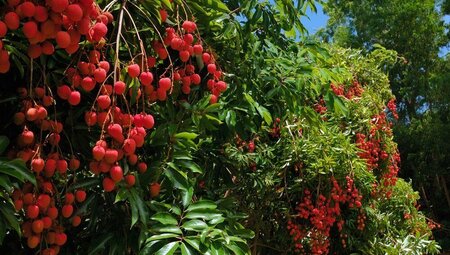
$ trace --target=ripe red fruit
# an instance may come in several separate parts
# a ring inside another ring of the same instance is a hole
[[[135,182],[135,176],[130,174],[128,175],[126,175],[125,178],[125,182],[127,183],[128,187],[130,187],[134,186]]]
[[[45,163],[43,159],[41,158],[37,158],[33,159],[31,163],[31,167],[34,172],[39,173],[44,169]]]
[[[62,85],[57,88],[57,93],[60,98],[66,100],[70,97],[71,91],[70,87],[66,85]]]
[[[132,64],[128,66],[127,70],[130,77],[133,78],[138,77],[140,73],[140,68],[138,64]]]
[[[201,78],[199,74],[193,74],[190,76],[191,82],[195,85],[199,85],[201,82]]]
[[[6,24],[2,21],[0,21],[0,38],[2,38],[6,35],[7,31],[8,28],[7,28]]]
[[[68,32],[62,31],[60,31],[56,33],[56,37],[55,37],[57,44],[60,48],[64,49],[70,46],[71,44],[71,40],[70,35]]]
[[[67,6],[66,11],[65,9],[66,14],[71,20],[75,22],[80,21],[83,17],[83,11],[79,4],[69,4],[71,5]]]
[[[104,110],[108,108],[110,106],[111,102],[111,98],[107,95],[100,95],[97,99],[97,104],[99,107],[99,108]]]
[[[88,92],[92,91],[95,87],[96,83],[94,79],[92,77],[86,76],[88,77],[84,77],[81,81],[81,87],[87,92]]]
[[[107,74],[105,70],[101,68],[97,68],[94,72],[94,78],[96,82],[101,83],[105,81]]]
[[[52,159],[47,159],[44,170],[44,173],[46,177],[52,177],[56,169],[56,160]]]
[[[68,164],[66,160],[62,159],[58,160],[57,159],[56,168],[57,169],[59,173],[63,174],[67,172],[68,166]]]
[[[97,120],[97,114],[94,112],[86,112],[85,115],[85,121],[88,126],[92,126],[96,124]]]
[[[125,139],[123,145],[123,150],[126,155],[134,154],[134,153],[136,149],[136,144],[135,140],[131,139]]]
[[[23,200],[23,201],[25,205],[29,205],[33,203],[34,199],[34,195],[31,193],[26,193],[25,195],[24,193]]]
[[[51,227],[52,223],[52,219],[50,217],[46,216],[42,218],[43,223],[44,227],[44,229],[49,229]]]
[[[17,112],[16,114],[15,112],[14,119],[14,123],[17,125],[22,125],[25,121],[25,114],[22,112]]]
[[[48,208],[51,202],[51,199],[49,195],[45,194],[40,194],[38,197],[36,202],[39,208],[43,210],[44,209]]]
[[[219,92],[223,92],[227,89],[227,85],[224,81],[220,81],[216,83],[216,87]]]
[[[69,4],[68,0],[54,0],[50,1],[50,6],[53,12],[57,13],[61,13],[62,12],[67,8]]]
[[[98,64],[99,67],[103,69],[107,72],[110,70],[110,66],[109,62],[105,61],[100,61]]]
[[[102,147],[98,145],[95,145],[97,146],[93,147],[92,151],[93,155],[93,158],[97,161],[101,161],[105,155],[105,149]]]
[[[194,39],[194,38],[192,34],[185,34],[183,37],[184,42],[188,45],[191,45],[193,43]]]
[[[153,128],[154,124],[154,119],[152,115],[148,114],[146,115],[144,115],[143,120],[143,127],[149,129]]]
[[[73,217],[72,222],[72,226],[76,227],[80,225],[81,221],[81,217],[77,215]]]
[[[191,33],[194,32],[197,27],[195,23],[191,21],[184,21],[182,25],[182,27],[187,33]]]
[[[73,211],[73,206],[69,204],[70,205],[64,205],[62,209],[62,214],[64,218],[68,218],[72,215]]]
[[[32,107],[33,108],[29,108],[26,113],[26,118],[28,121],[32,121],[36,120],[38,116],[37,113],[37,109]]]
[[[207,69],[208,73],[213,74],[215,73],[216,69],[216,65],[214,64],[208,64]]]
[[[33,236],[29,236],[27,240],[27,246],[32,249],[36,248],[39,244],[40,243],[40,239],[39,236],[35,235],[31,235]]]
[[[81,202],[85,201],[86,197],[86,192],[83,190],[77,190],[75,193],[75,197],[77,202],[81,203]]]
[[[73,171],[78,169],[80,166],[80,162],[79,160],[75,158],[71,158],[69,162],[69,169]]]
[[[27,208],[27,217],[31,219],[34,219],[38,217],[39,213],[39,207],[36,205],[29,205]]]
[[[28,145],[33,143],[34,139],[34,134],[33,132],[28,130],[24,130],[21,135],[22,140],[24,144]]]
[[[214,104],[217,103],[218,99],[219,98],[215,95],[211,95],[210,98],[210,104]]]
[[[111,137],[116,138],[121,137],[123,132],[122,127],[118,124],[110,124],[108,127],[108,133]]]
[[[164,9],[160,9],[159,11],[161,19],[161,22],[164,22],[162,23],[166,22],[168,15],[167,11]]]
[[[116,166],[111,167],[110,172],[109,171],[111,179],[115,182],[118,182],[122,180],[123,178],[123,172],[122,168],[118,165],[114,165]]]
[[[139,162],[141,163],[137,163],[139,164],[137,165],[139,173],[143,174],[144,173],[147,171],[147,164],[144,162]]]
[[[115,186],[115,182],[111,179],[107,177],[105,177],[102,182],[102,184],[104,191],[109,192],[113,191]]]
[[[50,207],[49,209],[48,207],[47,214],[52,220],[53,220],[57,218],[58,216],[58,209],[55,207]]]
[[[34,19],[39,22],[45,22],[48,18],[48,12],[46,7],[42,6],[39,5],[35,7]]]
[[[20,10],[24,17],[33,17],[35,15],[36,7],[32,2],[25,2],[19,6]]]
[[[203,53],[203,49],[202,45],[198,44],[197,44],[193,46],[193,50],[195,55],[201,55]]]
[[[92,36],[93,40],[97,41],[97,42],[101,40],[107,33],[108,31],[107,27],[104,23],[100,22],[98,23],[96,23],[92,29]]]
[[[116,83],[115,81],[114,88],[114,92],[119,95],[125,94],[124,93],[126,88],[126,84],[122,81],[117,81]]]
[[[42,220],[37,220],[33,221],[32,225],[32,229],[34,233],[38,234],[42,232],[44,228],[44,224]]]
[[[150,194],[151,198],[154,198],[158,196],[160,192],[160,184],[158,183],[151,183],[149,188],[150,190]]]
[[[23,207],[23,200],[17,199],[19,200],[15,200],[14,203],[15,210],[18,211],[22,209]]]
[[[67,239],[67,235],[64,233],[56,233],[55,236],[55,244],[59,245],[60,246],[64,245],[66,243]]]
[[[69,96],[68,100],[69,104],[72,104],[70,105],[75,106],[79,104],[81,100],[81,97],[80,92],[76,91],[72,91]]]
[[[180,51],[179,54],[180,58],[182,62],[187,62],[189,60],[190,56],[189,51],[183,50],[185,51]]]
[[[66,193],[65,198],[65,204],[73,204],[73,203],[75,200],[75,195],[72,193]]]
[[[20,22],[20,17],[16,14],[18,13],[12,12],[10,12],[5,15],[4,20],[5,23],[9,30],[15,30],[19,28]]]
[[[25,37],[29,39],[35,37],[37,35],[38,29],[36,22],[32,21],[25,22],[22,29],[25,36]]]
[[[118,151],[114,149],[107,149],[105,153],[104,160],[107,162],[105,163],[111,164],[115,163],[118,159]]]
[[[203,53],[202,55],[202,59],[205,64],[209,63],[211,59],[211,55],[208,53]]]
[[[170,78],[163,78],[159,80],[159,88],[161,88],[164,92],[168,91],[171,87],[172,86],[172,82]]]
[[[146,72],[142,72],[140,75],[140,79],[141,83],[145,86],[147,86],[151,85],[151,84],[153,80],[153,74],[151,72],[147,71]]]

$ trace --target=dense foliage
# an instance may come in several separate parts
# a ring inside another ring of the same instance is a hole
[[[443,18],[448,12],[449,1],[341,1],[329,0],[326,5],[326,11],[331,17],[325,35],[329,39],[338,45],[364,49],[366,53],[372,50],[374,45],[379,44],[398,53],[399,58],[396,64],[389,72],[389,79],[398,103],[399,120],[395,122],[394,130],[402,159],[401,173],[404,178],[411,178],[416,189],[421,191],[423,208],[434,218],[444,225],[436,233],[436,237],[442,240],[445,247],[450,247],[448,227],[448,221],[450,209],[449,176],[450,152],[446,138],[449,134],[449,107],[450,98],[448,82],[448,70],[449,60],[448,56],[439,56],[439,52],[449,47],[448,27]]]
[[[398,117],[386,70],[396,64],[397,53],[378,47],[367,56],[358,51],[305,41],[294,42],[295,35],[304,31],[300,18],[307,7],[314,8],[314,1],[277,1],[276,5],[263,1],[122,1],[62,0],[30,1],[2,0],[3,20],[0,24],[2,47],[0,68],[2,89],[0,103],[4,109],[0,153],[6,152],[7,158],[0,161],[1,213],[2,254],[269,254],[403,254],[436,254],[440,248],[432,239],[429,223],[417,209],[418,195],[407,182],[397,177],[400,158],[389,121]]]

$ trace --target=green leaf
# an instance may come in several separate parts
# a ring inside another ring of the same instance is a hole
[[[8,191],[12,189],[13,187],[13,185],[8,177],[9,176],[4,175],[0,175],[0,186],[4,188],[4,189]]]
[[[167,239],[172,238],[179,237],[179,235],[178,234],[170,233],[163,233],[165,234],[154,235],[147,239],[146,242],[149,242],[157,240]]]
[[[29,170],[26,166],[24,161],[21,159],[16,158],[16,159],[11,160],[7,161],[0,161],[0,173],[3,173],[11,176],[23,182],[27,180],[36,185],[36,181],[34,175]]]
[[[182,233],[181,228],[176,225],[162,225],[158,224],[157,226],[152,227],[152,231],[153,230],[157,232],[164,233],[170,233],[179,234],[181,235]]]
[[[193,211],[187,213],[185,216],[185,218],[191,219],[195,219],[212,220],[219,217],[222,217],[222,214],[217,212],[216,210],[204,209],[201,209]]]
[[[178,223],[177,219],[175,217],[168,213],[164,212],[160,212],[155,214],[151,217],[152,220],[157,221],[163,224],[168,225],[177,225]]]
[[[196,254],[195,252],[191,250],[192,249],[188,247],[185,243],[181,243],[180,250],[181,250],[181,254],[184,255],[192,255]]]
[[[167,165],[171,167],[167,169],[165,169],[164,173],[174,185],[174,187],[179,189],[186,190],[188,189],[188,179],[186,173],[182,172],[178,169],[173,162],[169,162]]]
[[[0,210],[3,215],[3,217],[8,223],[11,228],[14,229],[19,236],[21,235],[19,223],[17,218],[16,218],[14,210],[10,204],[4,204],[4,203],[0,206]]]
[[[184,139],[193,140],[198,137],[198,134],[194,133],[184,132],[179,133],[175,134],[175,138],[179,138]]]
[[[176,241],[169,243],[164,246],[159,250],[154,254],[156,255],[172,255],[178,248],[180,243],[179,241]]]
[[[181,190],[182,198],[182,203],[184,207],[188,206],[191,203],[194,190],[193,187],[190,187],[186,190]]]
[[[190,220],[184,223],[181,227],[189,231],[198,231],[198,232],[202,231],[209,226],[203,221],[195,219],[192,220]]]
[[[190,206],[185,210],[189,212],[190,211],[201,209],[216,209],[217,207],[217,203],[216,205],[213,201],[207,200],[201,200],[195,203],[190,205]]]
[[[334,108],[335,112],[343,114],[344,116],[348,116],[349,112],[348,108],[345,105],[342,99],[341,98],[336,96],[334,99]]]
[[[230,11],[228,8],[222,1],[218,0],[200,0],[201,4],[203,7],[207,7],[220,12],[229,13]]]
[[[127,188],[123,188],[119,190],[116,195],[114,203],[116,203],[120,201],[124,201],[128,198],[129,194],[129,192]]]
[[[9,137],[4,136],[0,136],[0,155],[2,155],[4,153],[10,142],[8,138]]]
[[[131,203],[132,201],[136,203],[139,215],[139,218],[143,225],[146,226],[147,224],[148,213],[148,209],[145,203],[142,199],[140,195],[137,193],[136,189],[130,189],[131,196],[129,197],[133,200],[129,202]]]
[[[105,249],[105,244],[106,244],[114,237],[113,233],[109,233],[109,234],[102,235],[97,238],[93,240],[92,240],[91,244],[89,248],[89,255],[99,254],[99,253]]]
[[[0,218],[0,244],[2,244],[7,231],[6,225],[4,221]]]
[[[199,165],[192,161],[182,160],[180,160],[176,162],[176,163],[186,168],[191,170],[194,173],[198,173],[202,174],[203,172]]]

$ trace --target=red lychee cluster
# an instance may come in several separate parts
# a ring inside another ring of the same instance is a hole
[[[399,117],[397,111],[397,107],[395,98],[394,98],[390,100],[387,105],[388,110],[390,111],[395,119],[398,119]]]
[[[357,209],[362,207],[362,198],[351,177],[347,175],[346,180],[346,188],[342,189],[336,179],[332,176],[330,181],[332,186],[330,194],[328,198],[321,194],[314,199],[312,194],[309,190],[305,190],[302,202],[297,205],[296,210],[295,220],[293,219],[288,222],[288,228],[295,244],[295,249],[297,253],[304,254],[328,254],[330,246],[330,232],[332,227],[336,226],[339,232],[341,232],[345,223],[341,216],[341,212],[344,208]],[[360,229],[364,227],[363,217],[358,221]]]
[[[315,104],[314,105],[314,110],[321,115],[325,114],[327,110],[327,108],[325,102],[323,98],[322,98]]]
[[[65,225],[76,227],[81,224],[82,218],[75,210],[86,198],[86,192],[82,190],[77,190],[73,193],[58,189],[60,182],[68,182],[70,172],[76,171],[80,166],[80,161],[74,156],[62,154],[59,144],[61,139],[61,133],[64,128],[62,123],[49,118],[47,111],[53,106],[53,99],[43,87],[35,87],[32,93],[23,88],[19,89],[19,93],[22,98],[20,110],[14,116],[14,123],[24,130],[19,134],[15,147],[7,153],[10,158],[21,158],[29,167],[36,177],[37,187],[27,182],[21,189],[17,189],[11,194],[17,211],[23,213],[25,218],[22,224],[23,235],[27,240],[28,247],[34,249],[42,244],[42,254],[57,254],[61,246],[66,242]]]
[[[174,65],[171,70],[166,70],[160,77],[157,88],[151,87],[148,92],[152,101],[158,100],[163,101],[167,99],[167,94],[171,93],[174,85],[180,85],[182,93],[186,95],[190,94],[192,86],[198,86],[205,80],[208,89],[211,93],[210,100],[211,104],[217,103],[219,96],[227,89],[227,85],[222,79],[222,73],[215,63],[214,56],[203,48],[202,40],[198,34],[196,35],[197,26],[195,22],[187,20],[182,23],[181,29],[174,27],[167,27],[165,36],[163,41],[153,41],[152,46],[159,59],[164,60],[170,58]],[[147,63],[149,67],[153,67],[155,62],[155,58],[148,58]],[[203,77],[199,73],[205,69]],[[196,63],[201,62],[201,64]]]
[[[78,51],[82,35],[90,42],[100,42],[107,33],[107,24],[112,22],[113,16],[109,13],[102,13],[100,9],[93,0],[76,0],[72,1],[64,0],[47,0],[42,3],[38,3],[31,1],[9,0],[6,14],[0,22],[0,38],[5,37],[9,31],[20,31],[20,35],[25,37],[29,43],[28,50],[28,56],[34,59],[42,55],[52,55],[55,51],[55,46],[65,50],[68,54],[72,54]],[[5,72],[9,70],[8,62],[2,58],[0,61],[0,71]]]
[[[360,84],[357,80],[354,80],[350,86],[340,85],[336,85],[332,83],[331,84],[330,86],[334,93],[339,96],[343,96],[348,99],[351,100],[356,96],[356,97],[360,97],[364,91],[364,90]]]

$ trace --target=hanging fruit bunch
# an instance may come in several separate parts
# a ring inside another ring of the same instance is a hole
[[[27,48],[28,61],[26,68],[29,73],[26,87],[17,88],[22,100],[14,117],[14,122],[21,131],[17,138],[15,146],[9,151],[9,158],[22,158],[37,178],[37,186],[27,183],[15,190],[12,195],[17,212],[23,216],[22,231],[28,248],[39,250],[41,254],[57,254],[62,246],[72,237],[67,234],[69,229],[75,228],[90,216],[79,210],[91,192],[77,186],[79,178],[97,179],[104,192],[113,192],[120,187],[134,187],[137,176],[146,172],[148,167],[144,160],[142,147],[156,122],[151,112],[152,105],[161,101],[187,100],[192,91],[207,91],[211,105],[217,102],[221,94],[227,89],[227,85],[222,79],[223,75],[211,51],[207,50],[191,16],[177,17],[169,23],[168,11],[161,9],[160,25],[157,17],[147,17],[153,26],[150,32],[143,33],[137,28],[128,8],[139,7],[131,2],[112,2],[102,10],[94,0],[57,0],[33,1],[9,0],[0,23],[0,73],[7,73],[11,68],[9,47],[13,47],[13,40],[21,40]],[[74,150],[72,144],[77,138],[73,128],[81,126],[88,130],[89,141],[80,152]],[[48,78],[51,74],[42,63],[55,56],[62,56],[66,61],[51,72],[63,74],[57,80]],[[160,184],[156,180],[148,188],[152,197],[158,196]],[[138,47],[129,45],[125,38],[132,36],[138,41]],[[83,111],[81,117],[74,117],[72,113]],[[117,11],[108,12],[115,6],[121,6]]]

